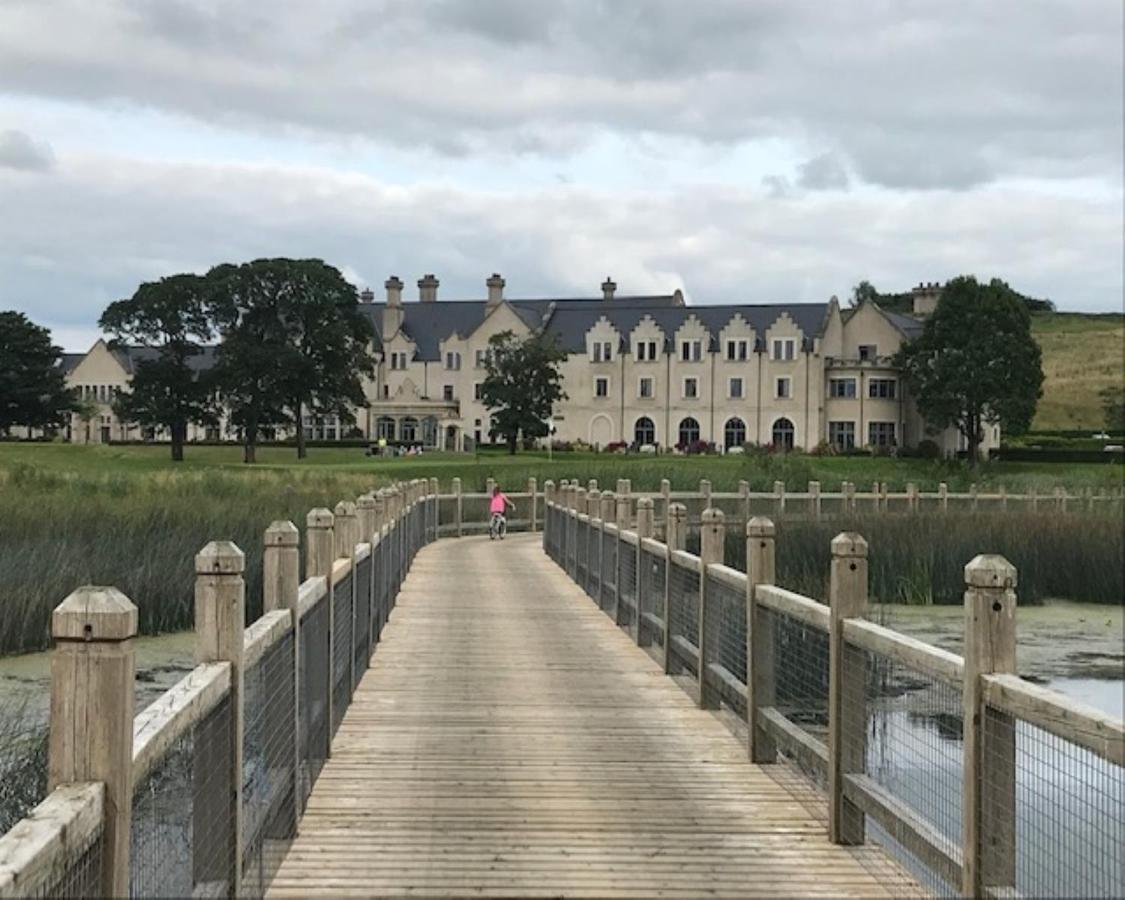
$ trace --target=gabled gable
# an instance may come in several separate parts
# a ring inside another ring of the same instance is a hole
[[[72,367],[67,376],[68,382],[73,385],[90,384],[125,384],[130,380],[131,370],[127,355],[121,351],[112,350],[104,339],[99,338],[78,363]]]

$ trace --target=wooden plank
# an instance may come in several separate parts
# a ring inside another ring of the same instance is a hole
[[[797,620],[818,630],[828,632],[830,616],[829,607],[813,599],[776,586],[763,584],[755,587],[755,600],[757,604]]]
[[[892,659],[902,664],[959,688],[963,683],[964,659],[960,656],[864,619],[850,618],[843,622],[843,634],[845,641],[852,645]]]
[[[1119,766],[1125,766],[1125,724],[1122,720],[1058,692],[1026,681],[1014,674],[987,674],[981,676],[983,697],[985,703],[1061,738],[1086,748],[1098,756]]]
[[[726,565],[717,563],[712,563],[707,565],[707,575],[734,591],[744,595],[746,591],[747,581],[747,575]]]
[[[784,749],[793,754],[804,764],[816,771],[826,773],[828,769],[828,750],[827,745],[791,721],[777,708],[770,707],[758,709],[759,724],[768,731],[776,743]]]
[[[298,593],[298,606],[302,618],[321,600],[328,594],[328,580],[323,576],[315,576],[307,579],[300,585]]]
[[[244,630],[243,667],[248,668],[258,661],[267,650],[284,637],[291,627],[289,609],[282,609],[265,614]]]

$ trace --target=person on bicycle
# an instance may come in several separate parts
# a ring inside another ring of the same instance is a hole
[[[515,506],[500,489],[499,484],[493,487],[493,492],[490,502],[490,539],[499,536],[502,540],[506,529],[505,513],[509,508],[514,512]]]

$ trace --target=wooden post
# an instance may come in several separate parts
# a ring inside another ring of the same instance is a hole
[[[486,479],[485,491],[488,497],[491,497],[496,483],[494,478],[490,477]]]
[[[843,623],[846,618],[862,618],[866,612],[868,588],[868,544],[860,534],[842,532],[831,541],[829,664],[829,832],[832,843],[853,845],[864,843],[865,815],[843,795],[844,776],[865,771],[866,711],[865,707],[866,655],[864,651],[847,645],[843,637]]]
[[[543,508],[543,540],[545,549],[547,544],[551,540],[557,540],[552,531],[553,525],[553,519],[552,508],[556,501],[555,490],[555,484],[553,480],[549,479],[544,481],[543,490],[543,495],[544,499]]]
[[[975,513],[978,509],[978,486],[975,482],[970,485],[971,505],[971,510]]]
[[[907,501],[908,511],[913,514],[917,513],[919,508],[919,494],[917,484],[913,482],[907,482],[906,487]]]
[[[699,489],[702,500],[703,510],[711,507],[712,487],[712,482],[708,479],[701,479],[699,483]]]
[[[628,493],[618,493],[616,499],[615,523],[619,531],[629,530],[632,525],[632,511],[631,513],[632,499]]]
[[[306,519],[306,577],[330,576],[332,564],[334,560],[334,514],[326,508],[315,508],[308,513]]]
[[[356,505],[356,511],[358,526],[358,536],[357,543],[371,543],[375,530],[375,501],[372,494],[364,494],[357,498]]]
[[[1038,489],[1034,486],[1030,488],[1030,493],[1028,493],[1030,509],[1033,512],[1037,512],[1038,506]]]
[[[598,583],[599,587],[599,606],[607,611],[613,621],[617,621],[618,606],[615,593],[613,610],[607,609],[608,600],[605,579],[605,538],[606,526],[613,524],[616,514],[616,497],[613,492],[607,490],[601,494],[598,514],[601,521],[600,527],[597,533],[599,569]]]
[[[537,529],[538,497],[537,496],[538,489],[537,480],[535,477],[529,477],[527,487],[529,495],[530,523],[530,531],[534,533]]]
[[[709,664],[719,659],[720,648],[712,645],[708,633],[710,629],[708,619],[710,614],[718,615],[718,610],[708,610],[708,590],[707,567],[710,563],[723,563],[725,544],[725,518],[723,510],[709,507],[702,512],[700,561],[701,559],[699,599],[697,612],[699,661],[698,674],[699,706],[706,709],[718,709],[720,704],[720,692],[712,686],[707,676]]]
[[[131,601],[116,588],[84,586],[71,593],[51,614],[51,632],[54,643],[51,659],[50,709],[48,748],[48,793],[64,783],[99,782],[105,783],[103,844],[99,894],[110,897],[125,897],[130,891],[130,837],[133,790],[132,770],[135,675],[135,652],[133,639],[137,633],[138,613]]]
[[[635,605],[634,614],[634,637],[638,645],[647,645],[651,641],[643,639],[644,629],[641,621],[642,611],[642,586],[645,582],[643,571],[643,558],[642,547],[643,539],[652,537],[654,529],[654,501],[649,497],[640,497],[637,501],[637,523],[636,532],[638,536],[636,551],[636,588],[634,601]]]
[[[752,763],[772,763],[776,761],[776,746],[767,731],[761,727],[758,717],[758,710],[776,706],[775,637],[773,624],[768,611],[756,604],[755,585],[773,585],[775,581],[775,525],[769,518],[755,517],[748,521],[746,528],[747,592],[747,627],[746,631],[748,752]]]
[[[664,617],[663,661],[665,674],[669,674],[680,671],[670,650],[672,634],[670,610],[672,566],[671,551],[684,549],[686,543],[687,521],[687,509],[683,503],[669,503],[666,525],[666,543],[669,553],[665,568]]]
[[[748,523],[751,517],[750,488],[750,483],[746,480],[739,480],[738,485],[740,500],[741,518],[743,523]]]
[[[334,552],[336,558],[346,558],[351,559],[354,555],[354,550],[356,541],[357,519],[356,503],[350,501],[341,501],[336,504],[334,512],[335,518],[335,534]]]
[[[813,515],[815,519],[820,519],[822,512],[821,496],[820,491],[821,486],[819,481],[808,481],[808,492],[810,496],[810,504],[812,508]]]
[[[785,495],[786,491],[786,486],[784,481],[774,481],[773,491],[775,499],[775,513],[780,516],[785,512],[786,499]]]
[[[463,507],[462,484],[460,477],[456,477],[452,479],[452,491],[454,498],[455,511],[454,513],[455,533],[458,538],[463,537]]]
[[[209,542],[195,557],[195,604],[196,662],[200,664],[226,661],[230,664],[230,744],[224,755],[230,781],[229,809],[203,812],[193,827],[207,829],[216,845],[229,850],[230,869],[226,871],[196,869],[196,882],[226,882],[230,896],[239,895],[243,852],[242,837],[243,754],[244,715],[243,658],[245,614],[244,554],[234,543],[227,541]],[[198,854],[195,860],[195,866],[216,865],[210,854]],[[214,831],[217,827],[229,829],[220,842]],[[213,776],[211,771],[195,773],[204,778]]]
[[[962,815],[963,863],[962,893],[967,896],[982,896],[990,889],[1013,889],[1015,884],[1016,789],[1015,778],[1016,749],[1014,719],[983,703],[982,674],[1016,674],[1016,568],[1002,556],[979,555],[966,565],[963,713],[963,786]]]
[[[300,779],[300,724],[299,712],[300,690],[300,617],[298,597],[300,579],[299,532],[295,524],[290,521],[274,521],[265,531],[263,558],[263,611],[267,613],[283,609],[288,610],[293,631],[293,718],[294,724],[292,808],[291,830],[295,834],[299,822],[301,802]]]
[[[855,483],[850,481],[846,483],[846,488],[847,498],[846,507],[849,512],[854,513],[857,507],[856,492],[856,487]]]
[[[1067,510],[1067,494],[1064,488],[1060,487],[1056,487],[1054,490],[1054,494],[1056,503],[1056,507],[1059,512],[1065,513]]]
[[[660,490],[662,501],[661,508],[655,513],[660,516],[660,520],[664,522],[666,527],[669,511],[668,513],[670,502],[671,484],[669,479],[665,478],[660,481]]]
[[[887,482],[882,482],[880,488],[881,509],[885,514],[889,508],[889,500],[888,496],[889,492],[889,486]]]
[[[872,489],[873,511],[878,513],[880,509],[880,483],[876,480],[873,484]]]
[[[938,493],[941,513],[948,512],[948,484],[945,482],[940,482],[938,488]]]
[[[598,480],[595,478],[593,478],[588,480],[586,488],[587,494],[598,491]]]

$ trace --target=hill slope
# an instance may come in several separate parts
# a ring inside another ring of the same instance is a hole
[[[1098,393],[1103,387],[1125,382],[1125,316],[1118,314],[1051,313],[1033,315],[1032,331],[1043,352],[1044,390],[1033,425],[1033,429],[1101,429],[1104,423]]]

